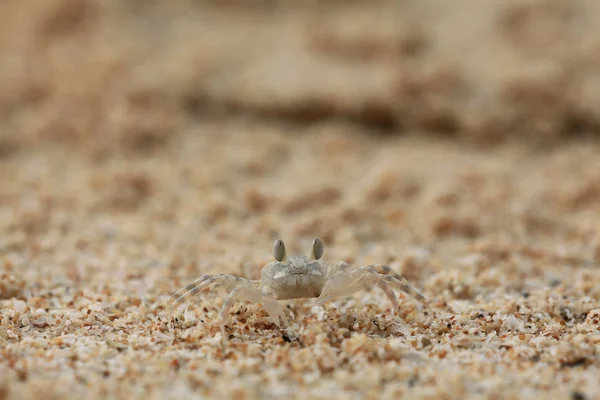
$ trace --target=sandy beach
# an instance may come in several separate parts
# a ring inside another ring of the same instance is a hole
[[[600,21],[600,7],[597,2],[538,0],[497,2],[379,0],[371,2],[190,1],[55,0],[7,0],[0,7],[0,399],[268,399],[600,399],[600,39],[594,32]],[[208,289],[173,311],[164,306],[172,294],[203,274],[224,273],[257,280],[262,267],[272,261],[273,240],[283,238],[290,254],[306,254],[315,235],[325,241],[324,261],[357,265],[388,264],[430,299],[429,308],[400,292],[397,310],[378,287],[317,306],[314,299],[282,300],[292,324],[276,327],[261,304],[235,303],[231,310],[227,345],[223,345],[218,313],[228,292]]]

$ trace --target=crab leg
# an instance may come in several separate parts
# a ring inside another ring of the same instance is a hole
[[[204,275],[175,293],[170,298],[167,303],[168,307],[173,307],[196,295],[203,290],[213,284],[224,288],[230,293],[234,288],[242,286],[244,293],[253,299],[251,301],[261,303],[260,292],[256,286],[250,281],[241,277],[223,274],[216,274],[214,275]]]
[[[219,313],[220,327],[222,333],[223,341],[227,342],[228,337],[225,328],[228,323],[230,318],[230,314],[229,312],[235,301],[247,301],[255,303],[261,303],[262,299],[261,294],[256,287],[247,285],[246,283],[243,283],[233,289],[229,294],[222,306]]]
[[[209,285],[215,281],[213,280],[206,282],[208,280],[214,278],[214,275],[204,275],[193,282],[187,285],[172,295],[167,302],[167,306],[171,308],[179,304],[184,301],[187,297],[191,297],[198,293]]]
[[[405,278],[395,272],[391,267],[384,265],[372,265],[368,267],[374,268],[378,273],[382,275],[382,278],[388,282],[392,286],[400,290],[424,304],[427,305],[429,302],[427,298],[413,287]]]
[[[363,290],[375,284],[381,288],[392,303],[395,309],[399,305],[398,300],[392,288],[397,288],[417,299],[427,304],[427,299],[409,284],[405,279],[398,275],[398,277],[379,274],[377,268],[386,272],[390,272],[392,268],[379,266],[362,266],[349,271],[341,270],[333,275],[326,283],[316,303],[321,305],[324,301],[335,298],[348,296],[358,291]]]
[[[285,326],[289,325],[289,321],[287,316],[283,307],[276,299],[276,292],[269,286],[262,286],[262,295],[263,305],[265,309],[276,325],[281,325]]]

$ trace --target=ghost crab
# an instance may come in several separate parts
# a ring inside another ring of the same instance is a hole
[[[273,255],[276,260],[261,268],[261,280],[252,281],[238,276],[223,274],[204,275],[175,293],[169,298],[168,307],[174,307],[212,285],[224,287],[229,293],[219,312],[220,326],[224,341],[228,340],[225,329],[229,319],[229,311],[235,301],[247,301],[255,303],[262,303],[264,308],[277,326],[288,326],[289,322],[284,307],[277,301],[304,298],[317,298],[317,304],[321,304],[327,300],[348,296],[358,291],[363,290],[375,285],[382,289],[396,309],[400,305],[393,289],[399,289],[427,306],[428,299],[413,287],[407,280],[393,271],[388,265],[373,265],[354,267],[342,261],[337,262],[333,267],[321,260],[324,253],[324,242],[318,237],[313,240],[308,256],[288,256],[284,243],[280,238],[273,243]]]

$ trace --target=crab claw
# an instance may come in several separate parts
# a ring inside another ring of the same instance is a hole
[[[325,294],[324,296],[323,291],[320,296],[317,298],[316,305],[322,305],[325,301],[329,300],[329,296]]]
[[[331,277],[325,284],[316,302],[317,305],[320,305],[326,301],[338,297],[342,297],[346,295],[352,291],[352,280],[349,274],[345,272],[338,272]]]

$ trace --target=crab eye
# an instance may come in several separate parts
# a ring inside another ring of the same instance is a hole
[[[324,244],[322,240],[320,238],[316,237],[313,241],[312,246],[312,252],[315,260],[319,260],[323,255],[324,251]]]
[[[279,239],[274,242],[273,249],[273,255],[276,261],[280,262],[284,260],[286,253],[284,242],[280,239]]]

